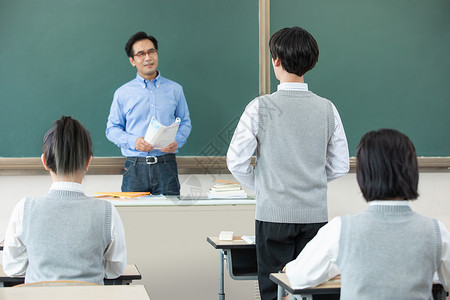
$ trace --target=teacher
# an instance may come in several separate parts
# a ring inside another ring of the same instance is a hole
[[[106,129],[106,137],[120,148],[123,155],[127,157],[123,171],[122,192],[149,192],[153,194],[180,195],[180,185],[175,154],[186,142],[192,128],[187,103],[181,86],[175,82],[161,76],[158,70],[158,43],[156,38],[143,32],[139,32],[130,37],[125,47],[131,65],[137,69],[136,78],[119,87],[114,94]],[[152,145],[143,140],[152,116],[164,126],[171,125],[178,117],[181,121],[174,142],[159,150],[154,149]]]

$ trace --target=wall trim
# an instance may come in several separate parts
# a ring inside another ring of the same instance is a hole
[[[225,156],[214,157],[196,156],[178,156],[177,159],[179,174],[229,174],[226,164],[226,160]],[[26,158],[0,158],[0,176],[13,176],[18,175],[22,176],[31,175],[42,175],[47,174],[42,165],[39,157],[28,157]],[[121,175],[125,159],[124,157],[94,157],[89,170],[87,174],[92,175]],[[450,157],[418,157],[419,167],[419,172],[450,172]],[[350,172],[355,172],[356,162],[354,156],[350,160]],[[255,161],[255,157],[252,157],[252,165]]]
[[[259,61],[259,95],[270,94],[270,70],[271,62],[268,44],[269,44],[270,34],[270,0],[259,0]]]

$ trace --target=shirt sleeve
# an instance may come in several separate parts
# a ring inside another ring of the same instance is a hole
[[[180,92],[178,96],[178,104],[176,109],[175,116],[180,118],[181,121],[176,135],[175,140],[177,143],[177,147],[180,148],[185,144],[190,133],[192,128],[191,123],[189,111],[186,99],[183,91],[180,87]]]
[[[233,135],[227,154],[227,165],[229,170],[236,179],[245,186],[253,190],[254,190],[254,169],[251,165],[251,158],[256,150],[257,144],[256,136],[258,132],[259,120],[259,103],[258,99],[255,99],[249,103],[241,117]]]
[[[23,218],[25,199],[22,199],[15,207],[10,218],[8,225],[4,243],[3,256],[3,269],[6,275],[13,277],[14,276],[24,276],[28,265],[27,250],[21,239],[22,231],[23,233]]]
[[[116,278],[123,274],[124,271],[127,264],[127,257],[125,237],[123,224],[121,220],[120,216],[116,208],[112,205],[111,228],[111,241],[106,250],[104,254],[105,264],[105,278]]]
[[[134,150],[136,150],[136,140],[140,137],[126,131],[126,120],[125,113],[121,104],[119,98],[118,92],[116,91],[110,110],[110,113],[108,117],[106,132],[106,136],[108,139],[119,147]]]
[[[316,286],[334,277],[340,273],[335,263],[338,255],[341,225],[341,220],[338,216],[321,228],[313,239],[306,245],[297,258],[286,265],[286,274],[292,286],[297,289],[301,289]]]
[[[327,153],[327,161],[326,165],[327,181],[329,182],[338,178],[348,173],[349,169],[349,153],[347,141],[343,125],[340,117],[336,107],[332,104],[333,111],[334,115],[335,125],[335,129],[332,135],[328,144]]]
[[[439,229],[440,228],[442,244],[441,255],[441,263],[437,271],[438,280],[444,287],[446,291],[450,291],[450,234],[446,227],[438,220]]]

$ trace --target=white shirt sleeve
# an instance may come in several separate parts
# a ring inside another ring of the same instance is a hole
[[[442,245],[441,254],[441,263],[437,271],[438,281],[442,284],[446,291],[450,291],[450,234],[446,227],[439,220],[438,222],[441,234]]]
[[[315,237],[306,245],[297,258],[286,265],[286,274],[293,288],[300,289],[317,286],[341,273],[340,272],[335,264],[339,250],[339,245],[341,225],[341,217],[336,217],[331,221],[320,229]]]
[[[112,206],[111,233],[111,241],[104,253],[105,265],[105,274],[106,278],[116,278],[123,274],[124,271],[127,264],[127,257],[125,237],[123,224],[121,220],[120,216],[116,208]]]
[[[23,276],[28,266],[27,250],[21,239],[21,235],[23,230],[23,218],[25,199],[22,199],[15,207],[10,218],[7,229],[5,237],[3,253],[3,269],[6,275],[11,277],[18,276]]]
[[[258,99],[255,99],[249,103],[245,109],[236,128],[227,153],[227,165],[229,170],[236,179],[245,186],[253,190],[254,190],[254,169],[251,165],[251,159],[257,147],[257,141],[256,136],[258,132],[259,120],[259,103]]]
[[[347,141],[343,125],[339,114],[335,106],[332,103],[333,113],[334,113],[335,129],[332,135],[328,144],[327,153],[327,162],[326,166],[327,180],[329,182],[342,176],[349,172],[349,153]]]

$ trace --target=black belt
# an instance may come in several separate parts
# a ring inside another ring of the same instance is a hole
[[[153,164],[164,163],[177,160],[175,154],[166,154],[168,155],[156,156],[136,157],[128,157],[128,159],[134,159],[138,162],[143,162],[147,164]]]

